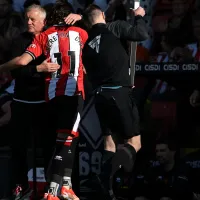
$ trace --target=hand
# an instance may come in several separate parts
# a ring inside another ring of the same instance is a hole
[[[60,67],[61,66],[56,63],[53,63],[47,62],[51,59],[49,58],[45,60],[41,63],[41,64],[36,67],[38,72],[56,72]]]
[[[86,74],[87,74],[85,67],[83,67],[83,73]]]
[[[190,100],[189,98],[191,106],[195,107],[200,106],[200,100],[199,102],[200,98],[200,91],[196,90],[194,90],[190,97]]]
[[[72,13],[70,14],[66,17],[64,19],[65,23],[69,25],[72,25],[78,21],[80,21],[82,19],[81,15],[77,14],[74,14]]]
[[[135,16],[141,15],[140,16],[144,17],[146,13],[145,12],[144,8],[140,7],[138,7],[138,8],[134,10],[132,8],[133,13],[134,11]]]

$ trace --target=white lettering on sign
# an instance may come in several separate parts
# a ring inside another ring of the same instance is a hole
[[[183,64],[182,67],[183,70],[186,71],[184,70],[189,71],[197,71],[198,69],[198,65],[196,64]]]
[[[102,154],[100,151],[95,151],[90,154],[87,152],[80,152],[79,155],[79,172],[80,176],[88,176],[91,172],[96,174],[100,174],[101,170],[101,166]]]
[[[145,71],[160,71],[160,65],[153,64],[151,65],[145,65],[144,67]]]
[[[163,70],[166,71],[178,71],[179,69],[179,65],[173,64],[166,64],[163,66]]]
[[[174,71],[178,72],[178,71],[182,72],[187,71],[191,72],[190,71],[194,72],[195,71],[199,71],[199,67],[198,64],[192,63],[194,64],[180,64],[172,63],[168,63],[166,64],[162,63],[160,64],[136,64],[135,66],[135,70],[139,72],[143,72],[141,71],[148,72],[154,72],[159,71],[157,72],[161,71],[166,72]]]

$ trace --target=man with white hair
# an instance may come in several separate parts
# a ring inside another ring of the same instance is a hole
[[[52,9],[46,20],[47,24],[46,24],[49,28],[42,33],[36,36],[31,44],[23,54],[0,66],[0,70],[7,70],[25,66],[43,54],[53,63],[47,72],[51,72],[46,75],[46,101],[48,101],[48,107],[51,111],[51,116],[54,122],[48,124],[51,126],[51,130],[55,130],[57,135],[55,153],[52,160],[52,169],[48,191],[43,198],[52,199],[58,199],[58,190],[61,185],[61,196],[66,199],[72,199],[77,200],[79,199],[73,191],[71,181],[71,177],[75,156],[75,152],[79,135],[78,128],[80,120],[80,115],[83,105],[84,93],[83,78],[82,49],[87,39],[87,32],[80,28],[74,26],[66,25],[65,17],[69,15],[73,12],[72,6],[68,2],[55,4]],[[28,17],[29,20],[35,22],[34,17]],[[39,71],[44,71],[45,67],[41,68],[37,67]],[[32,25],[31,23],[31,28],[35,28]]]
[[[59,65],[48,63],[42,54],[39,58],[25,66],[12,71],[12,75],[15,80],[13,99],[11,107],[11,124],[12,130],[11,134],[12,158],[12,184],[13,190],[12,195],[15,200],[23,198],[30,195],[31,191],[28,184],[28,179],[27,175],[28,171],[26,160],[27,156],[27,144],[30,139],[30,135],[35,137],[36,133],[40,137],[46,153],[45,154],[45,168],[47,168],[49,158],[51,155],[51,151],[50,147],[52,147],[49,131],[46,130],[48,126],[47,126],[45,121],[47,118],[47,112],[45,100],[45,76],[43,72],[48,71],[50,67],[56,67]],[[46,12],[40,5],[32,5],[26,9],[27,31],[21,34],[14,40],[11,51],[11,58],[21,55],[31,43],[34,37],[42,32],[45,24]],[[48,133],[48,145],[43,139],[47,137],[45,133]],[[53,137],[52,142],[56,142]]]

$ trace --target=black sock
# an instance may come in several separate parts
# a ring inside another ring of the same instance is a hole
[[[104,150],[102,161],[102,168],[100,178],[102,183],[107,190],[111,189],[110,188],[109,184],[110,180],[110,177],[112,166],[111,164],[113,156],[115,155],[115,152]]]
[[[64,143],[60,143],[56,144],[56,148],[55,152],[54,156],[55,155],[52,161],[52,174],[56,174],[62,177],[64,176],[64,174],[68,168],[68,171],[72,170],[74,162],[75,152],[78,140],[78,138],[73,138],[71,142],[66,145]],[[68,173],[67,175],[69,175]],[[71,174],[70,175],[71,177]]]
[[[128,144],[125,144],[123,148],[119,149],[115,154],[115,155],[112,160],[112,165],[111,176],[112,176],[121,168],[119,167],[123,167],[126,172],[128,172],[132,171],[134,164],[136,156],[136,149],[135,151],[134,147],[127,143]]]
[[[110,183],[110,176],[112,165],[111,166],[112,159],[115,154],[115,152],[104,150],[102,160],[102,166],[101,170],[100,179],[98,179],[99,182],[103,190],[101,191],[105,194],[103,195],[108,195],[110,190],[111,190]]]
[[[127,152],[128,150],[130,154],[130,158],[127,163],[126,161],[125,164],[126,165],[123,165],[125,169],[126,172],[131,172],[133,169],[136,157],[137,152],[136,152],[135,148],[131,145],[127,143],[127,144],[124,145],[125,150],[127,147]]]
[[[57,194],[57,189],[63,180],[64,177],[65,179],[66,180],[70,180],[68,183],[71,181],[71,174],[74,162],[75,152],[78,140],[78,138],[74,138],[70,136],[66,136],[66,138],[63,142],[59,142],[56,144],[56,148],[53,160],[52,161],[52,174],[50,184],[50,192],[55,195]],[[69,140],[71,142],[65,142],[65,141]],[[67,183],[65,180],[65,186]]]
[[[102,171],[104,174],[108,174],[109,173],[110,175],[111,169],[111,162],[113,157],[115,153],[115,152],[104,150],[103,154],[102,163]]]

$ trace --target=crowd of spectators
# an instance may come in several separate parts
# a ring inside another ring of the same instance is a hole
[[[194,90],[198,89],[200,84],[197,78],[197,74],[189,74],[169,76],[149,76],[145,74],[141,77],[147,79],[143,87],[144,92],[139,95],[143,95],[139,104],[141,119],[143,120],[144,106],[153,90],[158,83],[163,87],[165,86],[167,92],[176,90],[176,97],[174,100],[176,107],[176,125],[176,131],[165,130],[165,133],[156,134],[162,130],[151,129],[154,133],[142,127],[143,145],[142,149],[138,155],[136,165],[133,173],[129,174],[124,174],[123,170],[116,173],[115,184],[115,190],[118,197],[134,200],[191,200],[200,199],[200,148],[198,139],[200,134],[199,125],[198,127],[200,114],[198,106],[192,106],[189,100]],[[198,2],[186,0],[157,0],[154,4],[152,19],[152,25],[153,29],[152,36],[152,46],[148,49],[138,43],[137,62],[171,62],[175,63],[182,62],[200,62],[200,51],[199,47],[200,37],[200,10]],[[0,64],[9,60],[9,52],[13,42],[18,35],[27,29],[24,24],[24,9],[32,3],[44,5],[55,3],[55,0],[42,0],[38,1],[30,0],[0,0]],[[11,116],[11,112],[10,105],[12,101],[13,85],[14,83],[10,74],[6,72],[0,75],[0,130],[1,138],[0,147],[9,146],[9,120]],[[78,5],[82,6],[88,4],[78,1],[68,1],[74,5]],[[200,95],[197,95],[195,100],[199,100]],[[123,9],[119,8],[119,16],[121,17],[120,13]],[[136,75],[136,78],[142,79]]]

